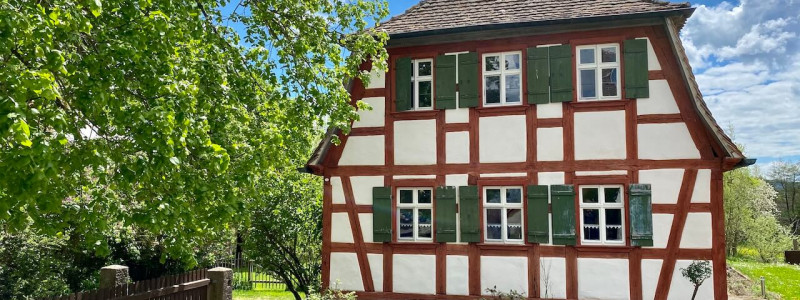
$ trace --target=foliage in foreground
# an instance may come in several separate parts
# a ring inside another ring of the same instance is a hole
[[[357,77],[369,80],[358,68],[365,59],[374,58],[374,68],[386,68],[385,34],[367,30],[368,20],[381,20],[388,12],[386,3],[378,0],[285,0],[240,2],[239,10],[224,18],[220,8],[229,4],[227,0],[9,0],[0,2],[0,155],[0,231],[20,232],[29,227],[48,237],[71,232],[82,234],[86,244],[102,256],[111,254],[108,238],[116,227],[131,227],[165,238],[161,241],[166,254],[193,264],[198,238],[247,220],[247,200],[258,197],[257,185],[276,169],[299,164],[322,128],[329,125],[347,130],[348,122],[357,116],[342,81]],[[221,24],[241,23],[246,31],[243,42],[230,28]]]
[[[321,178],[312,175],[297,173],[292,169],[259,182],[259,187],[262,192],[259,198],[253,201],[252,224],[246,232],[246,254],[261,266],[273,272],[285,282],[288,290],[292,292],[297,300],[301,299],[300,292],[308,296],[312,290],[319,290],[322,232],[322,189]]]

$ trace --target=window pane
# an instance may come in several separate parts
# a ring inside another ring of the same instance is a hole
[[[595,69],[589,70],[580,70],[581,92],[581,97],[586,98],[592,98],[596,97],[596,90],[595,73]]]
[[[521,209],[508,209],[507,212],[507,239],[522,239],[522,222],[521,224],[522,217],[522,213]]]
[[[420,62],[418,65],[418,75],[421,76],[430,76],[431,74],[431,69],[432,63],[430,62]]]
[[[617,96],[617,71],[616,67],[611,69],[602,69],[602,92],[603,96]]]
[[[620,188],[605,188],[604,191],[605,199],[605,203],[621,203],[622,197]]]
[[[622,230],[621,226],[610,226],[606,228],[606,240],[609,241],[619,241],[622,239],[621,230]]]
[[[485,79],[486,103],[500,103],[500,76],[486,76]]]
[[[485,59],[485,70],[488,71],[499,71],[500,69],[500,57],[498,56],[487,56]]]
[[[509,203],[521,203],[521,189],[515,188],[510,188],[506,190],[506,202]]]
[[[599,233],[600,235],[599,226],[584,226],[584,233],[583,231],[584,236],[584,240],[596,240],[594,241],[600,240]]]
[[[401,190],[400,193],[400,203],[413,203],[413,190]]]
[[[419,190],[418,193],[418,203],[423,203],[428,204],[426,203],[431,203],[431,195],[432,191],[430,190]]]
[[[583,203],[598,203],[599,201],[599,195],[598,188],[582,188],[582,199]]]
[[[399,230],[400,232],[399,238],[413,238],[413,209],[400,209],[400,226]]]
[[[423,238],[430,238],[432,231],[431,209],[418,209],[418,237]]]
[[[515,103],[520,102],[520,75],[507,75],[505,82],[506,102]]]
[[[610,62],[616,62],[616,48],[612,47],[607,47],[609,48],[602,48],[601,51],[601,62],[605,63]]]
[[[616,225],[621,226],[622,224],[622,210],[620,209],[606,209],[605,211],[605,215],[606,219],[605,221],[606,225]]]
[[[580,52],[580,64],[591,64],[595,63],[595,58],[594,49],[581,49]]]
[[[520,69],[520,55],[518,54],[508,54],[510,55],[505,55],[505,69],[508,70],[516,70]]]
[[[486,209],[487,217],[487,239],[502,239],[502,220],[501,215],[502,211],[499,209]]]
[[[418,98],[419,100],[418,107],[431,107],[432,100],[431,93],[431,81],[420,81],[419,84],[419,94]]]
[[[486,203],[501,203],[501,190],[499,189],[487,189],[486,192]]]
[[[584,209],[583,212],[583,221],[584,225],[599,225],[599,210],[597,209]]]

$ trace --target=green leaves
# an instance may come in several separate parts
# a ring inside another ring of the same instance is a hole
[[[11,131],[15,141],[21,145],[27,147],[31,147],[32,143],[30,139],[30,129],[28,125],[25,121],[21,119],[17,119],[15,123],[11,127]]]
[[[88,0],[91,12],[95,17],[97,17],[101,14],[102,10],[102,4],[100,0]]]

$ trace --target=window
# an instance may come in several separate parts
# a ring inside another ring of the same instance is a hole
[[[399,213],[398,223],[399,233],[398,239],[405,241],[432,241],[432,190],[424,188],[404,188],[398,190],[399,196],[399,201],[397,205]]]
[[[433,73],[433,59],[418,59],[413,61],[413,75],[412,79],[413,97],[413,110],[427,110],[432,109],[432,103],[433,87],[432,83]]]
[[[616,100],[620,99],[619,48],[619,44],[606,44],[602,45],[580,46],[576,48],[577,56],[578,88],[579,100]]]
[[[483,57],[484,61],[483,80],[484,92],[483,97],[485,105],[512,105],[521,103],[521,52],[508,52],[504,53],[485,54]]]
[[[523,241],[523,218],[522,187],[488,187],[484,189],[484,220],[486,225],[485,232],[485,240],[491,242],[519,243]]]
[[[582,186],[580,190],[580,199],[582,234],[582,240],[583,244],[600,244],[607,245],[619,244],[621,245],[625,243],[624,234],[624,206],[623,195],[621,186]]]

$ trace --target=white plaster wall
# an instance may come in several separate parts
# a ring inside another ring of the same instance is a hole
[[[374,70],[370,72],[370,82],[368,86],[366,87],[369,89],[380,88],[384,88],[385,86],[385,72],[376,70]]]
[[[538,185],[551,185],[564,184],[565,180],[565,172],[538,172]]]
[[[685,123],[679,123],[653,124],[640,124],[637,131],[638,139],[638,150],[639,158],[660,160],[671,159],[696,159],[700,158],[700,154],[693,140]]]
[[[469,108],[457,108],[455,109],[449,109],[445,110],[445,123],[469,123]]]
[[[346,213],[332,213],[331,228],[331,242],[349,243],[353,243],[354,241],[348,214]]]
[[[536,112],[537,118],[563,118],[563,107],[562,103],[549,103],[547,104],[540,104],[536,105]]]
[[[651,43],[647,37],[640,37],[636,39],[644,39],[648,41],[647,44],[648,66],[648,70],[659,70],[662,68],[661,67],[658,60]]]
[[[626,159],[626,153],[625,111],[606,111],[602,112],[583,112],[574,114],[575,148],[575,160],[581,160],[604,159]]]
[[[642,271],[642,288],[643,300],[652,300],[655,298],[655,294],[663,262],[663,260],[659,259],[642,259],[641,265]]]
[[[673,204],[677,203],[678,197],[683,179],[684,169],[655,169],[651,170],[639,170],[639,183],[644,183],[651,184],[652,199],[652,203],[665,204]]]
[[[468,175],[466,174],[451,174],[445,176],[445,181],[446,185],[456,187],[456,191],[457,190],[459,186],[464,186],[468,185]]]
[[[469,274],[468,256],[447,255],[446,258],[446,294],[451,295],[469,295],[469,279],[468,272]]]
[[[563,127],[555,127],[553,128],[538,128],[537,131],[536,143],[537,151],[537,161],[560,161],[564,159],[563,140]]]
[[[356,205],[372,205],[372,197],[373,187],[379,187],[384,186],[384,180],[383,176],[354,176],[350,178]]]
[[[486,163],[513,162],[522,162],[526,160],[526,146],[527,142],[526,129],[526,121],[524,115],[516,115],[512,116],[486,117],[479,119],[479,153],[480,161]]]
[[[692,203],[710,203],[711,197],[711,170],[707,169],[698,170],[696,181],[693,192],[691,200]]]
[[[394,156],[395,164],[400,165],[427,165],[436,164],[436,121],[432,119],[429,120],[396,121],[394,125]]]
[[[668,80],[649,80],[649,87],[650,91],[649,98],[641,98],[637,99],[637,115],[660,114],[675,114],[680,113],[677,103],[667,81]]]
[[[469,131],[461,131],[459,132],[447,132],[445,138],[446,146],[445,144],[446,163],[469,163],[470,159],[470,154]]]
[[[653,214],[653,248],[666,248],[668,242],[674,216],[673,214]]]
[[[376,292],[383,292],[383,254],[367,254],[367,258],[368,260],[373,281],[373,286]]]
[[[617,175],[627,175],[628,171],[624,170],[611,170],[609,171],[576,171],[575,174],[577,176],[598,176]]]
[[[358,216],[361,228],[363,240],[367,243],[373,243],[373,217],[372,213],[359,213]]]
[[[384,126],[385,106],[385,97],[370,97],[359,100],[369,105],[373,109],[369,110],[360,110],[357,112],[360,117],[359,121],[354,122],[353,126],[354,128],[363,127],[379,127]]]
[[[404,293],[435,294],[436,290],[435,263],[435,255],[423,255],[395,254],[393,257],[393,292]]]
[[[345,202],[345,198],[341,178],[337,176],[333,177],[331,177],[331,181],[330,181],[332,188],[332,203],[337,204],[344,204]]]
[[[606,300],[623,299],[628,299],[630,294],[629,279],[629,263],[627,259],[586,258],[578,258],[578,295],[579,299],[602,299]]]
[[[559,298],[561,299],[566,298],[566,269],[565,258],[551,257],[541,258],[540,263],[540,295],[544,298]]]
[[[383,165],[385,161],[385,144],[383,135],[376,135],[372,136],[354,136],[348,137],[347,141],[343,150],[342,155],[338,163],[340,165]]]
[[[346,253],[334,252],[331,253],[330,276],[330,287],[335,287],[343,290],[352,291],[363,291],[364,289],[358,259],[355,253]]]
[[[527,257],[511,257],[489,256],[481,256],[481,276],[481,293],[486,293],[486,289],[496,287],[498,291],[507,292],[514,290],[524,295],[528,294],[527,288],[528,284]]]
[[[668,300],[678,300],[691,299],[694,287],[687,279],[682,276],[681,269],[689,266],[693,262],[690,260],[678,260],[675,265],[675,269],[673,273],[672,281],[669,293]],[[714,285],[713,276],[705,281],[700,287],[697,294],[696,299],[714,299],[714,294],[713,289]],[[711,264],[712,269],[713,267],[713,261],[709,261]]]
[[[710,213],[688,213],[685,228],[682,235],[680,245],[681,248],[689,248],[710,249],[712,246],[712,222]]]

